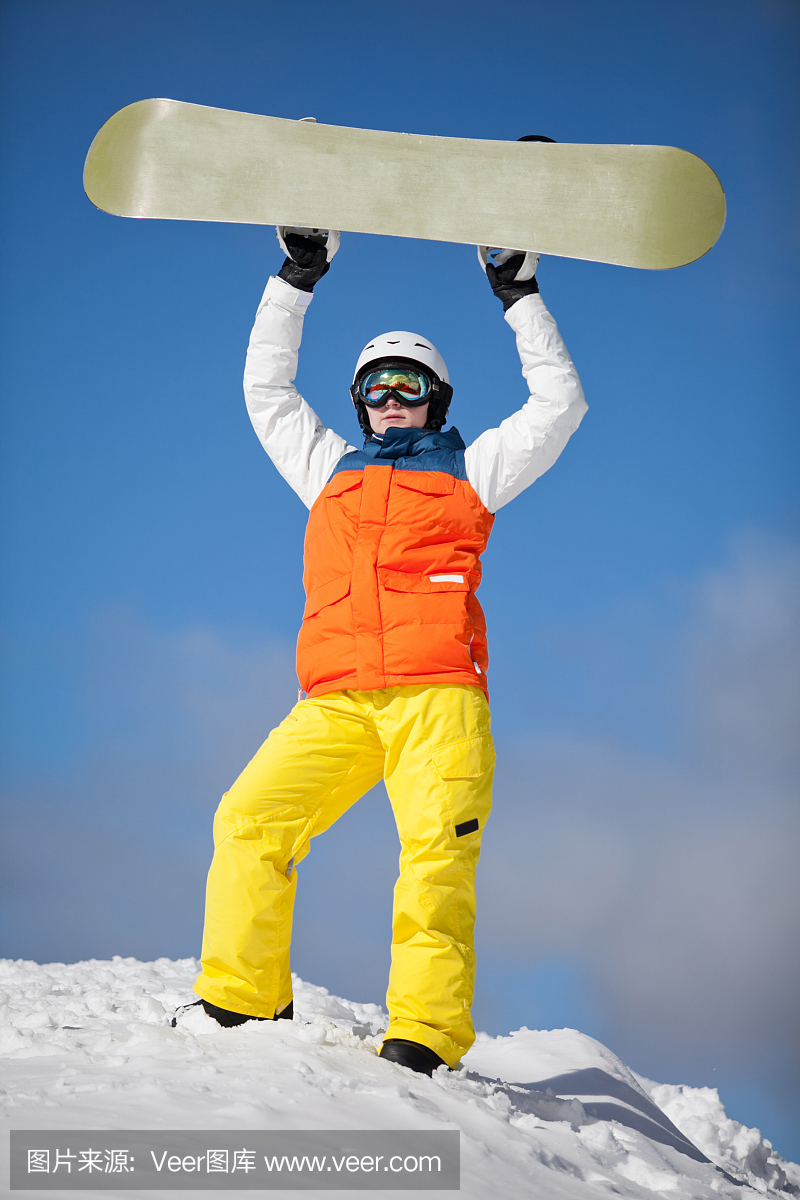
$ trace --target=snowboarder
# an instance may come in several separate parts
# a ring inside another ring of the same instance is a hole
[[[222,800],[214,821],[215,850],[209,874],[201,972],[194,987],[206,1011],[223,1025],[292,1016],[290,941],[297,868],[313,837],[323,832],[382,777],[385,781],[401,841],[400,873],[394,892],[392,956],[387,1002],[390,1020],[380,1056],[427,1074],[441,1065],[455,1066],[473,1042],[475,875],[483,829],[489,816],[494,759],[486,678],[488,661],[484,619],[476,594],[494,515],[553,464],[586,411],[580,380],[538,290],[535,255],[504,251],[484,268],[515,337],[531,397],[519,411],[466,446],[455,428],[444,430],[452,393],[445,361],[427,338],[403,331],[384,334],[368,344],[357,361],[351,395],[366,442],[359,450],[324,426],[293,386],[305,312],[339,242],[278,231],[288,255],[277,277],[270,278],[259,307],[247,354],[244,387],[251,422],[271,460],[310,511],[305,546],[306,603],[297,654],[299,680],[306,695],[271,734]]]

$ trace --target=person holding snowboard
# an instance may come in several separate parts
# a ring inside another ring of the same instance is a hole
[[[386,333],[367,344],[356,364],[351,394],[365,440],[360,450],[324,426],[294,386],[305,311],[339,241],[278,231],[288,255],[277,277],[270,278],[259,307],[247,354],[244,389],[252,425],[271,460],[310,511],[304,557],[305,610],[297,648],[298,677],[306,695],[270,735],[221,801],[214,823],[214,855],[209,874],[201,972],[194,987],[206,1012],[223,1025],[293,1016],[290,947],[297,869],[311,843],[380,779],[385,781],[401,841],[400,873],[394,892],[392,957],[387,1000],[390,1022],[379,1056],[428,1075],[442,1063],[454,1068],[473,1043],[475,876],[483,830],[490,812],[494,758],[487,691],[488,657],[484,617],[476,596],[481,576],[481,560],[496,514],[554,463],[587,410],[580,382],[561,337],[537,290],[535,255],[504,251],[484,268],[515,337],[530,395],[523,408],[466,446],[455,428],[444,430],[452,392],[444,359],[428,339],[405,331]]]

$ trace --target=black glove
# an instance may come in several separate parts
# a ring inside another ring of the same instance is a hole
[[[522,297],[539,293],[539,287],[535,275],[531,279],[519,282],[514,281],[517,273],[521,268],[525,259],[525,254],[521,253],[513,256],[501,266],[497,267],[491,262],[486,263],[486,274],[493,291],[503,304],[505,312]]]
[[[311,293],[315,285],[330,268],[326,245],[309,236],[290,233],[286,233],[285,242],[289,255],[285,260],[277,276],[299,290]]]

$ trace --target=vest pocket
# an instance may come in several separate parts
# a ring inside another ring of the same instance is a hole
[[[396,469],[392,473],[393,484],[412,491],[432,495],[449,495],[454,493],[455,487],[455,478],[447,473]]]
[[[438,774],[442,780],[468,779],[477,779],[495,763],[495,753],[491,734],[487,733],[436,747],[432,752],[432,758]]]
[[[394,571],[379,567],[378,574],[380,584],[387,590],[398,592],[424,593],[460,592],[465,593],[470,591],[469,572],[458,572],[432,571],[424,573],[415,573]]]
[[[363,470],[351,471],[345,471],[337,472],[327,484],[323,490],[322,496],[326,498],[339,495],[343,493],[363,486]]]
[[[303,618],[304,620],[315,615],[325,608],[343,599],[349,594],[351,585],[351,576],[349,573],[322,584],[311,590],[307,597]]]

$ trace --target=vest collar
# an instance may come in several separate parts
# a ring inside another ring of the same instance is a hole
[[[416,457],[432,450],[448,450],[453,451],[464,450],[466,446],[457,429],[453,427],[446,431],[437,431],[406,427],[402,428],[391,428],[382,435],[372,434],[365,443],[364,452],[368,457],[386,460]]]

